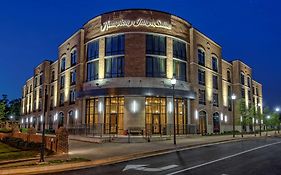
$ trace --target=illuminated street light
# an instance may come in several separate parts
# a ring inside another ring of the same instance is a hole
[[[267,115],[267,119],[270,119],[270,115]]]
[[[279,112],[280,110],[279,106],[278,108],[277,106],[275,109],[276,112]]]

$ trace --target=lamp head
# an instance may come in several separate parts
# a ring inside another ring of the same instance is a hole
[[[174,76],[171,80],[171,84],[174,85],[176,84],[176,80],[177,81],[175,77]]]
[[[232,100],[235,100],[236,99],[236,95],[234,93],[231,97]]]

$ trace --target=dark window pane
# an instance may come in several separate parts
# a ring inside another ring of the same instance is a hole
[[[107,58],[106,61],[106,71],[105,69],[106,78],[120,77],[124,77],[124,57],[114,57],[112,58]]]
[[[87,45],[87,53],[88,61],[91,60],[95,59],[99,57],[99,40],[96,40],[92,42]]]
[[[166,37],[162,36],[154,35],[146,35],[146,54],[161,55],[166,55]]]
[[[177,40],[173,40],[173,57],[176,58],[183,60],[186,60],[186,44],[184,42]]]
[[[106,49],[105,55],[108,56],[113,55],[117,55],[124,54],[125,42],[125,36],[123,35],[117,35],[119,36],[106,37],[105,42],[106,42],[105,46],[106,44],[106,48],[105,51]]]
[[[146,60],[147,60],[146,63],[146,76],[149,77],[166,77],[166,59],[164,58],[154,57],[150,57],[148,56]]]

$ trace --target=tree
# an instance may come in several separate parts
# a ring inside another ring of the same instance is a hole
[[[0,101],[0,120],[4,120],[6,116],[6,106],[4,102],[2,101]]]
[[[22,99],[15,99],[9,102],[9,111],[8,116],[12,115],[16,117],[15,119],[17,120],[19,119],[18,117],[20,116],[21,100]]]
[[[243,99],[239,99],[238,102],[238,109],[241,119],[240,117],[240,121],[237,121],[237,124],[241,124],[241,135],[243,138],[244,127],[245,127],[250,123],[249,119],[250,121],[250,112],[248,108],[247,109],[245,99],[241,98]]]

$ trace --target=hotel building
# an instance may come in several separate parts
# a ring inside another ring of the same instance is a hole
[[[230,95],[235,94],[238,99],[244,98],[247,106],[254,105],[257,110],[262,110],[262,85],[254,80],[252,76],[252,69],[240,60],[226,61],[222,56],[222,47],[192,26],[189,22],[179,17],[166,13],[152,10],[132,9],[105,13],[92,19],[59,46],[57,59],[53,61],[46,60],[36,67],[33,76],[25,82],[22,93],[21,127],[35,127],[38,131],[42,130],[42,121],[45,120],[46,129],[53,130],[63,126],[72,131],[83,129],[92,134],[126,134],[128,130],[141,130],[143,134],[168,134],[173,132],[174,116],[177,134],[198,133],[212,133],[228,131],[232,131],[233,105]],[[172,77],[176,79],[176,83],[173,87],[171,81]],[[236,121],[240,119],[239,113],[235,112]]]

